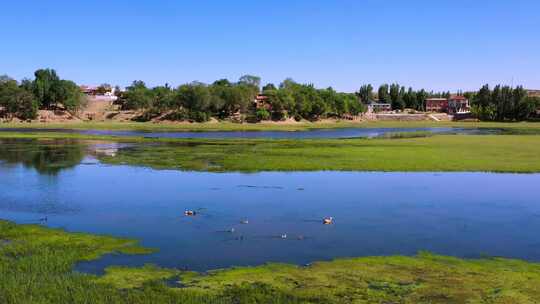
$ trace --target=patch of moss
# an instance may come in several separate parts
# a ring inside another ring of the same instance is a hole
[[[180,273],[178,270],[161,268],[154,265],[145,265],[144,267],[138,268],[131,268],[127,267],[113,266],[106,268],[104,275],[96,279],[96,283],[103,283],[110,284],[118,288],[137,288],[142,286],[145,282],[152,281],[159,281],[168,279],[177,275]]]
[[[72,272],[74,262],[96,258],[103,254],[115,251],[128,252],[137,247],[134,241],[103,236],[75,233],[33,225],[19,225],[0,220],[0,239],[4,241],[0,249],[0,303],[222,303],[486,303],[537,303],[540,298],[540,264],[502,258],[469,260],[423,253],[415,257],[394,256],[341,259],[325,262],[318,262],[306,267],[284,264],[270,264],[257,267],[240,267],[213,271],[206,273],[185,272],[148,265],[140,268],[119,267],[115,266],[107,268],[105,275],[101,277]],[[170,286],[163,281],[178,276],[181,284]]]
[[[272,264],[256,267],[248,267],[222,270],[203,275],[186,278],[181,282],[190,288],[210,291],[218,293],[231,286],[260,283],[305,298],[313,298],[322,297],[332,302],[377,303],[385,302],[392,303],[498,303],[504,299],[514,301],[506,303],[532,303],[540,298],[540,265],[516,260],[498,259],[467,260],[422,253],[415,257],[396,256],[392,257],[369,257],[349,259],[340,259],[329,262],[319,262],[307,267],[301,267],[289,265]]]

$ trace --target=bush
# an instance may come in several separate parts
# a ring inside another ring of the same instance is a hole
[[[209,120],[210,119],[210,115],[208,113],[200,111],[191,111],[193,112],[189,112],[189,120],[197,122],[205,122]]]
[[[258,109],[256,113],[256,117],[258,121],[269,120],[270,118],[270,113],[265,109]]]
[[[188,118],[188,114],[183,110],[178,110],[170,113],[163,117],[163,120],[180,121],[187,120]]]

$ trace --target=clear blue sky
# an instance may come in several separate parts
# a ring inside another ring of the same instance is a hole
[[[432,1],[370,0],[288,0],[252,1],[196,0],[188,1],[146,0],[88,1],[70,0],[21,0],[2,3],[0,14],[0,73],[19,79],[32,76],[35,69],[45,67],[55,68],[61,77],[73,80],[80,84],[98,84],[106,82],[123,86],[138,78],[150,85],[168,83],[176,85],[194,80],[209,82],[219,78],[237,79],[244,74],[260,75],[265,82],[278,83],[286,77],[324,87],[330,86],[343,91],[355,91],[362,83],[398,82],[403,85],[438,90],[474,89],[485,83],[513,83],[540,89],[540,1],[536,0],[451,0]]]

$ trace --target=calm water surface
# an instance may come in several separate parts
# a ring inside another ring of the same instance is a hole
[[[392,133],[417,132],[422,131],[437,134],[457,134],[470,135],[497,134],[501,131],[497,129],[492,129],[441,127],[435,127],[431,128],[345,128],[323,129],[315,129],[303,131],[225,131],[169,132],[151,131],[153,132],[137,131],[105,130],[80,130],[58,129],[0,129],[0,132],[10,132],[14,131],[21,132],[50,132],[75,133],[89,135],[126,136],[157,138],[211,138],[215,139],[226,138],[263,138],[286,139],[345,138],[370,138],[382,136]]]
[[[160,248],[158,253],[142,256],[109,255],[98,261],[79,265],[79,270],[97,272],[108,264],[140,265],[153,262],[162,266],[204,270],[237,265],[256,265],[271,261],[301,264],[338,257],[399,254],[412,255],[421,250],[462,257],[501,256],[540,261],[540,202],[537,191],[540,175],[473,173],[388,173],[312,172],[243,174],[239,173],[196,173],[99,164],[87,147],[73,143],[65,145],[42,145],[32,140],[13,146],[0,141],[0,217],[22,223],[35,223],[40,218],[47,217],[46,225],[76,231],[105,234],[139,239],[144,246]],[[183,215],[185,209],[199,210],[199,215],[190,218]],[[335,225],[322,225],[324,216],[334,216]],[[248,224],[240,223],[247,218]]]

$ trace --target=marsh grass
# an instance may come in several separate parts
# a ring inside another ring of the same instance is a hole
[[[244,172],[275,171],[319,171],[323,170],[344,171],[392,171],[415,172],[450,171],[535,173],[540,171],[540,135],[436,135],[425,137],[425,133],[397,135],[392,138],[326,139],[284,140],[260,139],[167,139],[102,136],[90,136],[79,134],[53,133],[30,133],[0,132],[0,139],[24,139],[41,140],[45,139],[94,140],[133,143],[131,147],[122,149],[114,156],[99,156],[101,161],[108,164],[119,164],[150,167],[156,169],[172,169],[192,171],[227,172],[231,171]]]
[[[437,135],[425,137],[423,133],[391,138],[363,139],[302,140],[174,140],[160,141],[163,145],[151,146],[142,145],[121,151],[114,157],[100,157],[101,162],[112,164],[122,164],[136,166],[145,166],[157,169],[174,169],[196,171],[225,172],[233,171],[244,172],[273,171],[317,171],[324,170],[347,171],[431,171],[447,171],[514,172],[527,173],[540,172],[540,135]]]
[[[240,267],[213,271],[206,273],[186,272],[149,265],[138,268],[112,266],[107,268],[104,277],[73,272],[73,265],[78,261],[93,259],[110,252],[143,253],[150,251],[136,245],[136,241],[103,236],[66,232],[34,225],[18,225],[5,221],[0,221],[0,239],[4,240],[0,250],[0,303],[231,303],[535,303],[540,297],[540,264],[497,258],[473,260],[467,260],[422,253],[415,257],[398,256],[353,258],[314,263],[306,267],[284,264],[269,264],[256,267]],[[176,277],[181,281],[174,288],[166,284],[166,280]]]
[[[432,132],[426,131],[416,131],[412,132],[392,132],[386,133],[378,138],[394,139],[413,138],[430,137],[434,135]]]
[[[0,221],[0,238],[5,241],[0,249],[0,303],[487,303],[535,303],[540,297],[540,265],[516,260],[492,259],[466,260],[423,253],[415,257],[391,256],[341,259],[325,262],[318,262],[306,267],[284,264],[269,264],[257,267],[242,267],[212,271],[208,273],[185,272],[148,265],[138,268],[111,266],[102,277],[73,272],[73,265],[78,261],[93,259],[110,252],[143,253],[149,250],[138,247],[134,241],[103,236],[66,232],[34,225],[16,225],[10,222]],[[166,284],[166,279],[180,277],[179,287],[171,287]]]

